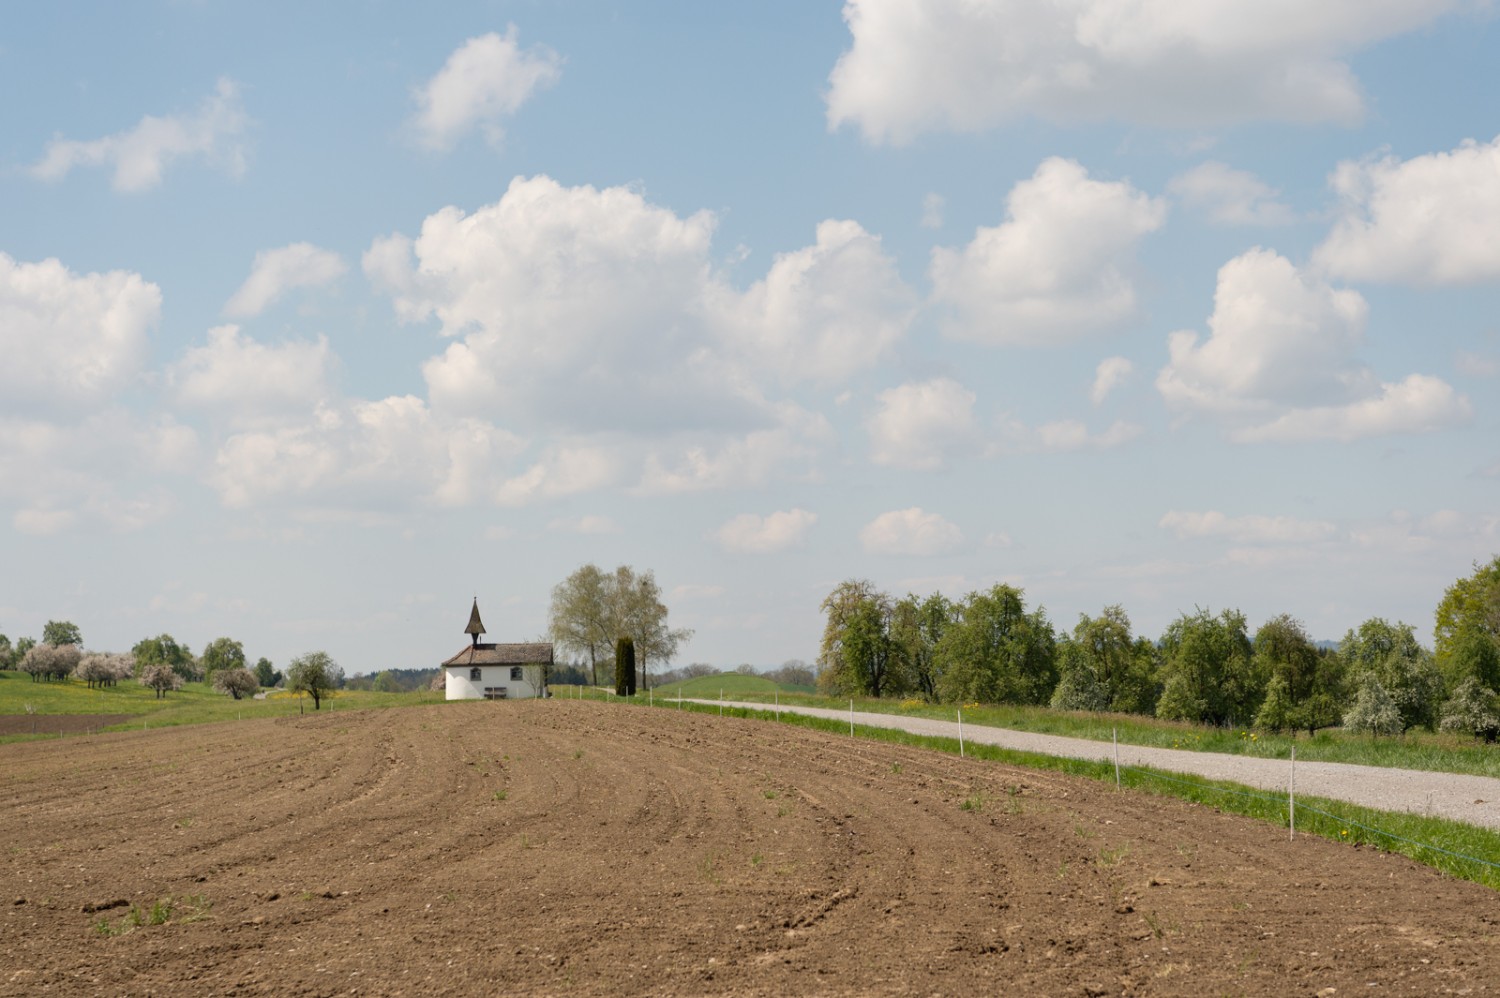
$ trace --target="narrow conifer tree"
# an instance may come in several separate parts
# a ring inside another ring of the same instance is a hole
[[[634,643],[631,637],[626,636],[618,639],[616,648],[615,661],[616,694],[620,696],[633,696],[636,691],[636,669]]]

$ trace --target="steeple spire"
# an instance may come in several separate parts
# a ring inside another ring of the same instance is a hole
[[[485,632],[485,628],[480,617],[477,605],[477,597],[476,595],[471,611],[469,621],[464,633],[472,635],[472,644],[477,647],[479,637]]]

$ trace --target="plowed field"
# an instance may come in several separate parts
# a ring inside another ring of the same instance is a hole
[[[555,700],[346,712],[0,746],[0,934],[0,994],[956,994],[1110,995],[1483,993],[1500,987],[1500,895],[1388,855],[1308,838],[1288,843],[1285,830],[1095,783],[777,725],[666,710]]]

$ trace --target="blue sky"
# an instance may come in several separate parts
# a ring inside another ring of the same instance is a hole
[[[541,636],[551,587],[584,562],[654,570],[677,624],[696,631],[680,660],[769,665],[816,655],[820,599],[843,578],[866,577],[895,594],[1019,585],[1063,627],[1116,602],[1152,637],[1183,610],[1240,607],[1254,625],[1287,611],[1328,639],[1374,615],[1407,620],[1426,635],[1443,587],[1500,548],[1500,80],[1493,6],[1465,0],[916,2],[496,2],[414,11],[402,4],[55,4],[17,8],[0,31],[0,82],[11,95],[0,158],[0,634],[38,635],[46,619],[73,619],[92,649],[121,649],[164,630],[195,647],[227,634],[274,661],[325,648],[351,672],[434,665],[457,645],[474,595],[498,641]]]

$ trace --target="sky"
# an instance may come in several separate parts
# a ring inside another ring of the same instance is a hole
[[[676,662],[771,665],[817,656],[822,600],[842,579],[865,578],[896,596],[1017,586],[1061,628],[1116,603],[1152,638],[1183,612],[1238,608],[1253,627],[1284,612],[1331,640],[1373,615],[1411,623],[1426,642],[1443,589],[1500,550],[1500,30],[1486,0],[849,0],[530,0],[410,4],[148,1],[14,5],[0,27],[0,90],[10,94],[0,131],[0,634],[37,637],[48,619],[77,622],[89,649],[118,651],[164,631],[195,649],[222,635],[275,662],[325,649],[351,674],[434,666],[460,645],[473,598],[497,641],[543,637],[552,587],[585,563],[655,572],[675,626],[693,629]]]

